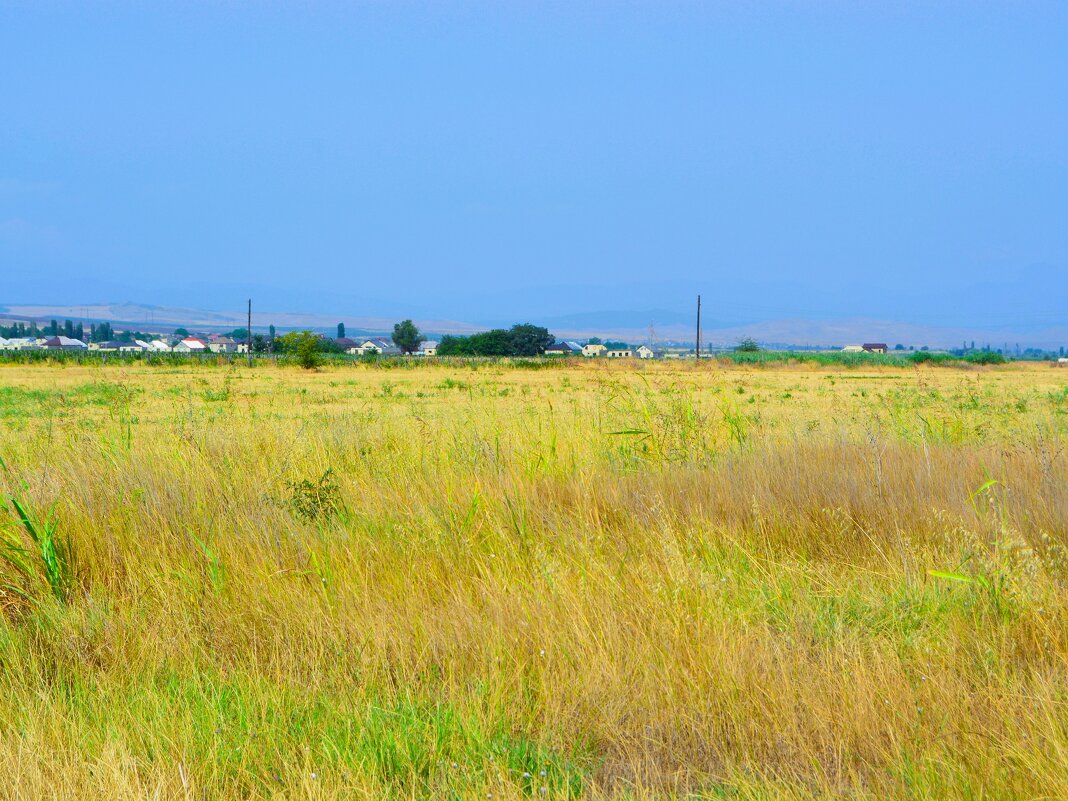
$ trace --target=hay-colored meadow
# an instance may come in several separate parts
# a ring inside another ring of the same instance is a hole
[[[4,798],[191,799],[703,798],[712,799],[1064,799],[1068,785],[1068,371],[1042,367],[872,369],[744,368],[707,364],[581,364],[537,370],[508,365],[335,365],[313,373],[283,366],[0,366],[0,488],[5,496],[0,637],[0,794]]]

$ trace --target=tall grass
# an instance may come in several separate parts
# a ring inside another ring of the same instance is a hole
[[[38,601],[43,591],[48,591],[55,600],[65,603],[71,582],[71,565],[69,551],[65,541],[59,534],[54,516],[54,507],[43,517],[35,512],[30,502],[16,489],[3,498],[14,520],[0,525],[0,563],[7,567],[7,580],[0,584],[0,592],[30,605]],[[6,462],[0,457],[0,469],[10,483],[19,484],[10,474]]]
[[[721,368],[710,365],[582,365],[543,371],[425,364],[401,371],[328,364],[322,371],[132,366],[112,377],[93,368],[5,367],[0,378],[21,423],[0,428],[0,444],[23,509],[64,535],[65,603],[39,580],[41,602],[8,605],[0,629],[0,781],[10,797],[41,798],[1051,798],[1068,797],[1068,469],[1068,407],[1056,371],[1010,368],[982,372]],[[102,381],[121,384],[122,413],[80,388]],[[6,523],[35,557],[22,514],[9,508]],[[2,566],[5,583],[26,587],[11,561]]]

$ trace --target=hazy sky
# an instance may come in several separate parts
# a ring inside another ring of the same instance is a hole
[[[0,3],[0,303],[131,301],[230,309],[252,294],[261,308],[496,321],[611,309],[688,311],[699,291],[712,321],[868,315],[928,322],[1043,325],[1068,318],[1068,3],[808,3],[264,3],[57,3]]]

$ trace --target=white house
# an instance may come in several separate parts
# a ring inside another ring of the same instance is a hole
[[[195,337],[186,337],[179,341],[173,348],[173,352],[190,353],[201,353],[208,352],[208,346],[204,341]]]
[[[862,345],[848,345],[842,348],[842,352],[864,352],[864,349]]]
[[[641,359],[653,359],[656,355],[655,350],[644,344],[638,347],[635,351],[636,356]]]
[[[163,353],[172,351],[171,346],[163,340],[156,339],[158,340],[153,340],[147,343],[147,349],[151,352]]]
[[[595,357],[602,356],[607,349],[605,345],[598,343],[592,343],[586,345],[581,348],[582,355],[586,357]]]
[[[36,349],[40,347],[37,339],[32,337],[24,337],[20,338],[14,338],[8,339],[5,349],[14,350],[19,350]]]
[[[606,358],[632,358],[634,355],[634,350],[624,347],[622,348],[618,348],[606,350],[604,354]]]
[[[439,343],[435,341],[425,341],[420,343],[415,355],[431,357],[436,356]]]
[[[348,352],[355,355],[368,355],[373,353],[380,355],[398,355],[401,351],[389,340],[377,338],[379,339],[366,339],[361,345],[349,349]]]
[[[131,341],[130,342],[124,341],[113,340],[100,343],[96,343],[96,350],[104,352],[139,352],[144,349],[139,343]]]

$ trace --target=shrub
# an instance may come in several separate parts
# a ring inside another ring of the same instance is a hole
[[[308,521],[329,517],[336,513],[341,508],[340,488],[333,475],[332,469],[327,469],[316,482],[306,479],[285,482],[289,492],[288,505],[297,516]]]
[[[987,350],[968,354],[963,358],[967,362],[980,365],[985,365],[1004,364],[1008,360],[999,352]]]

